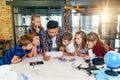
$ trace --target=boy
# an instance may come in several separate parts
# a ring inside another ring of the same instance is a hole
[[[75,56],[75,49],[72,38],[74,37],[72,36],[71,32],[65,32],[62,37],[62,42],[63,46],[59,48],[61,49],[60,50],[64,52],[64,55],[69,56]]]
[[[28,35],[23,35],[20,37],[19,44],[20,45],[17,45],[9,50],[0,61],[0,65],[9,64],[14,64],[20,62],[24,59],[25,59],[27,55],[31,50],[33,46],[32,43],[33,39]]]

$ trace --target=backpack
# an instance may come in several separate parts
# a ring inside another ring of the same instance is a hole
[[[94,76],[95,76],[96,80],[120,80],[120,73],[115,72],[115,71],[113,72],[117,73],[117,76],[114,76],[106,74],[105,71],[109,70],[111,69],[106,68],[102,68],[99,70],[97,70],[93,72]]]

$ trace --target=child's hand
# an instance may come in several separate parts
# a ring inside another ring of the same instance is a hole
[[[17,56],[13,56],[12,60],[11,61],[12,64],[14,64],[22,61],[22,58],[20,58]]]
[[[65,51],[65,47],[63,46],[62,46],[58,49],[61,51]]]
[[[40,42],[33,41],[32,43],[34,47],[35,46],[36,46],[40,44]]]
[[[51,57],[52,56],[46,56],[45,54],[44,59],[45,61],[49,61]]]
[[[22,57],[22,61],[23,60],[25,59],[27,55],[26,55]]]
[[[40,29],[38,28],[34,28],[36,29],[36,33],[39,33]]]
[[[82,58],[85,60],[88,60],[89,58],[90,57],[86,55]]]
[[[63,52],[63,55],[67,55],[67,53],[65,52]]]

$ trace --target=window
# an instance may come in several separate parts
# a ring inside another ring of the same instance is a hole
[[[72,33],[75,34],[78,30],[79,32],[79,28],[80,29],[86,32],[87,33],[92,32],[90,31],[98,32],[99,22],[99,15],[92,15],[90,16],[86,15],[88,16],[76,15],[73,13],[72,16]]]

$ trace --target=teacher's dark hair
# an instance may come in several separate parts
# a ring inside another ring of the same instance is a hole
[[[58,28],[58,22],[53,20],[50,20],[47,24],[47,29],[51,29]]]

